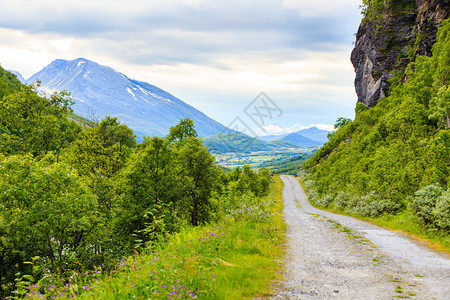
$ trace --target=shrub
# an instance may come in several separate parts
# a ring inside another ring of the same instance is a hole
[[[373,192],[361,197],[353,210],[354,213],[364,216],[369,217],[376,217],[384,213],[394,213],[401,208],[401,204],[387,199],[382,198],[377,194]]]
[[[346,209],[349,205],[349,203],[353,202],[351,199],[355,197],[351,194],[346,192],[345,192],[342,191],[338,192],[334,200],[334,207],[339,210],[346,210]]]
[[[440,204],[439,208],[436,208],[436,204],[438,199],[444,192],[442,188],[436,185],[429,185],[416,192],[414,197],[412,199],[410,206],[413,212],[422,223],[430,227],[434,227],[436,220],[435,213],[437,209],[443,215],[445,215],[445,202],[446,197],[444,197]]]
[[[313,202],[314,203],[316,203],[316,201],[319,195],[318,194],[315,190],[311,189],[308,189],[308,196],[309,200]]]
[[[436,226],[442,229],[446,230],[450,230],[450,191],[448,190],[444,192],[443,192],[441,196],[437,199],[436,204],[436,205],[433,210],[433,214],[435,215],[436,221]]]
[[[333,201],[333,196],[330,194],[326,194],[326,195],[322,197],[317,199],[315,203],[319,206],[324,207],[328,207]]]

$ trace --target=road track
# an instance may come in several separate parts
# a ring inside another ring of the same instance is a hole
[[[305,193],[296,178],[289,176],[280,176],[284,183],[283,195],[285,220],[287,225],[287,253],[284,277],[272,299],[396,299],[400,298],[423,299],[450,299],[450,258],[437,253],[399,233],[387,230],[366,222],[351,217],[335,214],[314,208],[308,201]]]

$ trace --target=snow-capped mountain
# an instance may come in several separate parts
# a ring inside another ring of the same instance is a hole
[[[134,80],[113,69],[83,58],[69,61],[59,59],[54,61],[39,72],[27,79],[26,83],[34,83],[37,79],[41,81],[40,91],[49,94],[55,91],[69,91],[76,103],[73,107],[74,113],[91,119],[95,117],[101,119],[106,115],[117,116],[119,120],[133,129],[139,140],[144,136],[162,136],[167,134],[171,126],[176,125],[181,118],[189,118],[193,120],[198,133],[201,137],[224,132],[226,127],[210,118],[201,112],[167,92],[157,87],[144,82]]]

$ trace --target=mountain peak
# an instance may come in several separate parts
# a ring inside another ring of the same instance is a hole
[[[90,119],[99,119],[107,115],[116,116],[134,130],[138,138],[154,135],[162,136],[167,134],[171,126],[176,125],[181,118],[192,118],[200,136],[206,136],[223,132],[226,128],[219,123],[211,119],[193,107],[185,103],[171,94],[148,83],[134,80],[115,70],[84,58],[78,58],[73,60],[57,59],[26,81],[30,83],[40,79],[41,83],[40,91],[47,94],[65,90],[71,94],[76,103],[73,107],[74,112]]]

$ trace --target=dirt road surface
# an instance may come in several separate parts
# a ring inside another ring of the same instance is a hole
[[[422,299],[450,299],[450,259],[446,256],[436,253],[403,235],[350,217],[330,213],[312,207],[298,181],[293,176],[281,176],[284,183],[283,193],[285,218],[287,225],[287,254],[284,278],[272,299],[397,299],[401,298]]]

